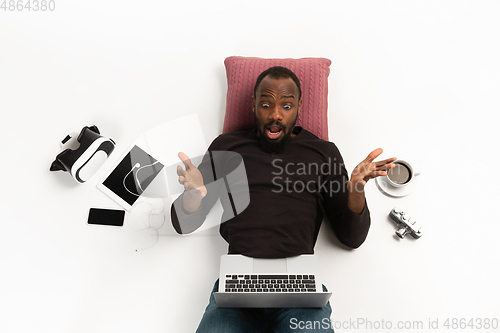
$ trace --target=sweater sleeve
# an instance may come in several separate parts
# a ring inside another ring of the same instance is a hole
[[[324,202],[324,207],[326,215],[334,230],[339,241],[350,248],[358,248],[366,239],[370,226],[370,213],[366,201],[362,212],[358,215],[354,213],[349,209],[347,204],[348,200],[348,194],[347,185],[349,178],[339,151],[334,145],[330,154],[333,160],[337,162],[335,169],[337,171],[325,176],[327,186],[325,188],[322,193]]]

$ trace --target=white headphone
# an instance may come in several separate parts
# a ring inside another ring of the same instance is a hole
[[[158,242],[160,236],[159,231],[163,226],[165,222],[166,218],[166,213],[164,208],[157,208],[152,204],[148,202],[141,202],[133,206],[130,212],[127,216],[127,225],[133,230],[137,232],[148,230],[154,230],[156,234],[155,240],[148,246],[143,247],[135,249],[135,252],[151,248]],[[141,208],[137,211],[138,206],[139,207],[143,205],[147,207],[145,212],[141,212]],[[156,222],[152,223],[154,218],[156,218]],[[133,218],[130,214],[134,214],[135,218]],[[156,226],[153,224],[157,224]]]
[[[147,165],[141,167],[140,163],[136,163],[131,169],[125,176],[123,179],[122,183],[126,191],[135,196],[139,197],[144,191],[139,180],[137,175],[139,171],[147,167],[150,167],[160,162],[158,161],[154,162],[154,163]],[[134,193],[128,189],[125,183],[126,178],[132,173],[135,168],[138,168],[133,178],[134,180],[135,185],[140,189],[141,193],[137,194],[138,193]]]

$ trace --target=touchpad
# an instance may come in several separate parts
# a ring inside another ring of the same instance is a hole
[[[282,259],[253,259],[253,267],[254,273],[283,273],[287,271],[286,257]]]

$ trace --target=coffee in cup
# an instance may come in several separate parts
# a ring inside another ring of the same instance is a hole
[[[392,186],[399,187],[405,186],[411,182],[414,177],[420,173],[415,172],[411,164],[406,161],[402,160],[397,160],[392,163],[396,165],[395,167],[387,171],[387,178],[389,182]]]

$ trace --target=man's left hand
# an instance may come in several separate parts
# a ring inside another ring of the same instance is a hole
[[[380,148],[374,150],[368,155],[366,159],[359,163],[353,171],[350,179],[348,184],[348,188],[349,192],[354,193],[364,193],[364,187],[369,180],[381,176],[387,176],[387,170],[396,167],[393,163],[397,158],[393,157],[382,161],[372,162],[384,151]]]

